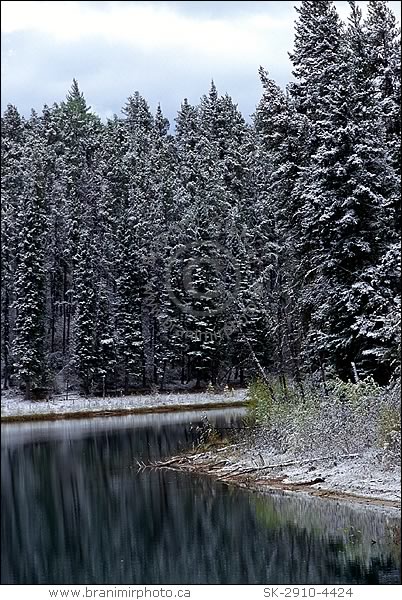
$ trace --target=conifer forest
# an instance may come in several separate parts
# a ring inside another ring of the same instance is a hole
[[[2,211],[1,327],[2,387],[20,389],[28,400],[45,390],[60,393],[70,389],[87,395],[173,388],[236,385],[266,374],[301,383],[309,376],[321,381],[335,375],[345,381],[370,376],[382,386],[398,375],[400,356],[400,32],[394,15],[385,1],[370,1],[364,18],[356,2],[350,1],[348,22],[342,21],[332,1],[302,1],[297,9],[294,46],[291,56],[294,77],[285,90],[278,86],[264,67],[260,67],[261,97],[252,116],[240,114],[235,100],[212,84],[195,107],[184,98],[174,122],[169,124],[159,105],[154,115],[146,99],[136,90],[124,103],[120,113],[104,121],[93,112],[75,78],[65,98],[25,118],[14,105],[7,105],[1,123]],[[275,60],[261,55],[261,62]]]

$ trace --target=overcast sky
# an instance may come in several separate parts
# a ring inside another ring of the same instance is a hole
[[[158,101],[171,123],[184,97],[194,104],[206,93],[213,78],[220,93],[228,92],[238,104],[246,119],[253,112],[261,93],[258,75],[258,65],[263,65],[280,85],[284,86],[291,79],[291,66],[287,54],[293,45],[294,2],[265,1],[185,2],[70,1],[66,2],[4,1],[2,5],[2,111],[8,103],[14,104],[27,116],[32,108],[40,111],[43,105],[63,100],[75,76],[88,102],[96,112],[104,118],[120,111],[127,97],[137,90],[146,98],[154,111]],[[348,2],[336,2],[341,16],[347,18]],[[399,21],[400,17],[400,2],[389,2]],[[364,11],[365,2],[359,2]]]

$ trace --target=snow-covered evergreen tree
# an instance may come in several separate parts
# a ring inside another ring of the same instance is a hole
[[[123,110],[125,117],[121,122],[116,121],[115,126],[119,127],[122,158],[117,176],[123,188],[121,220],[117,233],[116,295],[117,303],[116,315],[118,346],[122,362],[124,386],[127,391],[131,377],[136,384],[141,374],[144,384],[152,362],[150,340],[148,333],[148,314],[144,314],[144,295],[147,271],[146,266],[152,238],[152,214],[150,210],[150,195],[149,184],[151,140],[151,134],[153,126],[153,118],[148,105],[137,91],[128,100]]]
[[[311,116],[314,140],[310,162],[296,184],[296,194],[301,201],[298,219],[302,238],[298,245],[304,278],[303,309],[308,321],[306,352],[317,363],[326,356],[338,372],[346,376],[350,371],[351,362],[365,362],[363,357],[369,352],[370,344],[369,336],[363,341],[356,333],[356,321],[368,302],[368,287],[358,300],[353,290],[362,289],[360,282],[366,270],[377,264],[386,249],[392,218],[389,203],[393,196],[394,180],[386,149],[385,134],[374,89],[367,74],[367,48],[364,43],[359,9],[352,3],[352,13],[348,29],[336,54],[332,54],[332,80],[323,82],[319,88],[320,114],[314,111]],[[308,64],[308,56],[303,55],[302,61]],[[315,30],[313,39],[318,43]]]
[[[331,371],[347,380],[355,363],[359,372],[373,374],[379,382],[389,380],[400,361],[400,246],[400,77],[399,34],[396,21],[386,2],[369,2],[365,21],[356,2],[350,1],[350,21],[342,23],[332,1],[302,1],[297,8],[296,38],[292,55],[295,79],[285,92],[260,68],[263,91],[251,126],[246,123],[230,95],[219,95],[214,82],[196,107],[184,100],[178,113],[174,135],[169,134],[169,124],[159,105],[154,116],[144,98],[137,92],[128,98],[121,117],[115,116],[104,124],[90,109],[75,79],[66,99],[25,120],[9,105],[2,119],[2,373],[5,387],[21,382],[28,398],[36,388],[50,385],[60,392],[68,383],[89,393],[181,383],[204,385],[270,373],[293,376],[301,384],[305,372]]]
[[[1,255],[1,349],[3,368],[4,388],[8,389],[12,367],[11,350],[15,317],[13,308],[14,292],[14,278],[16,265],[18,237],[17,219],[20,201],[24,187],[24,172],[22,160],[24,153],[24,140],[25,136],[23,120],[14,106],[8,105],[1,122],[1,161],[2,167],[1,190],[1,228],[2,232]]]
[[[255,237],[256,256],[260,257],[259,276],[260,282],[258,303],[262,310],[257,311],[259,319],[264,318],[265,344],[268,350],[272,369],[291,374],[300,379],[300,365],[301,327],[298,301],[300,292],[297,249],[298,237],[298,229],[294,219],[299,207],[295,203],[294,186],[301,174],[305,155],[301,140],[305,139],[307,124],[307,118],[297,112],[292,101],[268,75],[264,69],[260,68],[260,76],[263,89],[263,94],[254,116],[256,131],[257,154],[255,164],[255,209],[253,218]]]
[[[75,293],[74,344],[74,362],[84,391],[87,396],[94,389],[97,366],[96,347],[96,326],[97,308],[96,285],[96,252],[90,230],[83,227],[80,233],[76,254],[76,266],[74,274]]]
[[[15,277],[15,294],[14,307],[16,312],[15,327],[15,337],[13,341],[13,350],[18,374],[23,384],[26,399],[31,399],[33,387],[41,387],[47,383],[46,346],[45,321],[46,317],[46,307],[45,284],[46,280],[45,265],[45,245],[47,222],[45,207],[44,170],[44,146],[40,136],[41,132],[37,117],[33,115],[28,123],[29,129],[21,163],[23,178],[23,185],[19,198],[16,216],[16,227],[18,231],[17,262]]]
[[[383,0],[369,0],[368,5],[368,13],[363,27],[369,60],[368,65],[369,75],[372,79],[379,95],[389,151],[399,173],[400,166],[401,124],[401,46],[400,31],[394,14],[390,9],[387,2]]]

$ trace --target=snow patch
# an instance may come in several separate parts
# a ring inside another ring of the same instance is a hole
[[[28,402],[13,392],[3,391],[1,405],[1,417],[55,414],[60,415],[79,412],[116,411],[140,408],[179,407],[185,405],[199,405],[244,402],[246,395],[246,390],[234,390],[227,393],[218,394],[200,393],[177,393],[122,396],[106,398],[90,397],[86,398],[75,395],[70,395],[68,400],[63,398],[46,401]]]

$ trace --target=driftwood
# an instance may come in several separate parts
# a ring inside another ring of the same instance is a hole
[[[158,461],[146,464],[137,461],[138,470],[141,471],[147,468],[156,469],[183,470],[192,472],[197,471],[212,475],[223,481],[234,478],[241,478],[245,476],[254,475],[258,476],[265,471],[272,469],[282,469],[290,466],[294,466],[329,460],[338,459],[357,458],[359,454],[330,455],[330,456],[306,459],[299,461],[289,461],[285,463],[250,467],[238,462],[232,462],[227,459],[222,459],[218,460],[217,454],[205,453],[177,455],[166,460]],[[310,486],[325,481],[320,476],[312,480],[292,483],[291,485],[297,487]]]
[[[221,448],[219,448],[215,450],[217,453],[221,452],[234,448],[238,448],[244,445],[245,445],[244,441],[243,443],[235,444],[228,445]]]
[[[299,487],[310,486],[315,484],[324,482],[326,480],[323,478],[319,477],[312,480],[306,481],[297,482],[293,482],[291,483],[292,487]]]
[[[270,469],[280,468],[284,468],[290,466],[294,466],[298,465],[307,464],[314,461],[315,462],[334,459],[335,458],[355,458],[359,456],[358,454],[346,454],[348,455],[334,456],[324,457],[315,459],[311,459],[300,461],[290,461],[286,463],[260,466],[256,467],[252,467],[241,470],[236,473],[236,476],[247,475],[251,473],[258,473]],[[236,468],[240,469],[241,465]]]
[[[171,457],[170,459],[152,462],[146,464],[142,462],[136,461],[139,470],[143,470],[147,468],[153,469],[166,468],[171,467],[176,464],[178,468],[181,464],[188,464],[192,462],[196,459],[200,457],[205,457],[205,454],[198,454],[194,455],[188,454],[190,455],[179,455]]]

